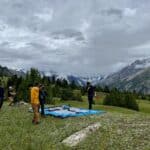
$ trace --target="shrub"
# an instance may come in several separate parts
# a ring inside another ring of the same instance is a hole
[[[61,100],[73,100],[82,101],[82,96],[81,91],[77,90],[72,91],[71,89],[62,89],[61,98]]]
[[[126,104],[127,108],[135,110],[139,110],[139,108],[135,98],[131,93],[126,93],[124,97]]]
[[[53,103],[52,100],[53,102],[53,97],[52,86],[50,85],[48,86],[46,86],[46,93],[47,91],[46,102],[48,104],[52,104]]]
[[[61,98],[61,100],[71,100],[73,96],[73,92],[69,89],[62,89]]]
[[[82,101],[82,95],[80,90],[74,90],[73,93],[73,100]]]
[[[103,104],[105,105],[109,105],[114,106],[123,107],[135,110],[139,110],[139,108],[135,98],[133,95],[134,94],[128,93],[122,93],[116,90],[115,91],[111,91],[110,94],[107,95],[104,100]]]

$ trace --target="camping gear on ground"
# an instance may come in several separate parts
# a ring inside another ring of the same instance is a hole
[[[63,106],[49,107],[48,107],[44,109],[45,113],[45,115],[50,115],[56,117],[64,118],[71,117],[77,117],[91,115],[97,114],[101,114],[105,113],[105,111],[99,110],[93,110],[85,109],[81,108],[71,107],[67,105],[61,105]]]

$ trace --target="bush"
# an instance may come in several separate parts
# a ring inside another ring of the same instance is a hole
[[[61,98],[61,100],[71,100],[73,96],[73,92],[69,89],[62,89]]]
[[[47,93],[46,100],[47,105],[48,104],[52,104],[53,102],[53,97],[52,86],[50,84],[49,86],[45,86],[47,87],[45,88]]]
[[[61,100],[73,100],[82,101],[82,95],[80,91],[76,90],[72,91],[71,89],[62,89],[61,98]]]
[[[138,105],[134,96],[132,95],[134,94],[128,93],[122,93],[116,90],[115,91],[111,91],[110,94],[107,95],[104,100],[103,104],[105,105],[109,105],[114,106],[123,107],[131,109],[136,110],[138,111],[139,109]]]
[[[139,107],[134,96],[130,93],[126,93],[124,97],[126,104],[127,108],[135,110],[139,110]]]
[[[74,90],[73,93],[73,100],[82,101],[82,95],[80,90]]]

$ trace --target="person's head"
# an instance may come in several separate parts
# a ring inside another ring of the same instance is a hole
[[[35,81],[34,86],[38,87],[39,85],[37,81],[36,83]]]
[[[42,91],[44,89],[44,85],[40,84],[39,87]]]
[[[40,89],[42,86],[41,82],[39,85]]]
[[[87,85],[88,86],[92,85],[91,84],[88,80]]]
[[[9,86],[9,90],[13,90],[13,87],[11,86]]]
[[[33,84],[29,84],[28,87],[30,90],[33,86]]]

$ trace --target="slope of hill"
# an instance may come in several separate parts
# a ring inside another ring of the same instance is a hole
[[[11,76],[12,75],[10,71],[7,67],[4,67],[0,66],[0,76]]]
[[[20,76],[24,76],[25,74],[25,72],[21,70],[17,70],[9,69],[6,67],[4,67],[0,66],[0,76],[8,76],[9,77],[15,75]]]
[[[120,71],[108,76],[102,83],[103,85],[107,85],[111,87],[116,87],[120,89],[134,91],[140,92],[146,94],[150,94],[150,59],[145,59],[143,60],[138,60],[133,63],[130,65],[126,67],[121,70]]]
[[[133,111],[126,109],[115,107],[110,106],[94,105],[94,109],[104,110],[107,112],[103,115],[96,115],[81,117],[62,119],[55,118],[49,116],[41,119],[41,123],[35,126],[31,122],[33,114],[28,112],[30,105],[25,105],[11,107],[5,102],[1,111],[0,112],[1,117],[0,118],[0,149],[16,149],[26,150],[31,149],[42,150],[55,150],[57,149],[62,150],[66,149],[91,150],[91,144],[93,149],[98,150],[106,149],[113,150],[122,149],[134,150],[132,149],[148,150],[150,146],[150,118],[149,114],[145,114],[140,112]],[[95,132],[90,131],[86,139],[79,143],[76,147],[70,148],[64,145],[62,142],[65,138],[85,128],[94,123],[100,123],[101,127]],[[86,108],[88,103],[82,102],[68,101],[66,102],[73,105],[71,106],[77,107]],[[150,104],[146,103],[149,108]],[[59,100],[59,106],[61,104]]]

